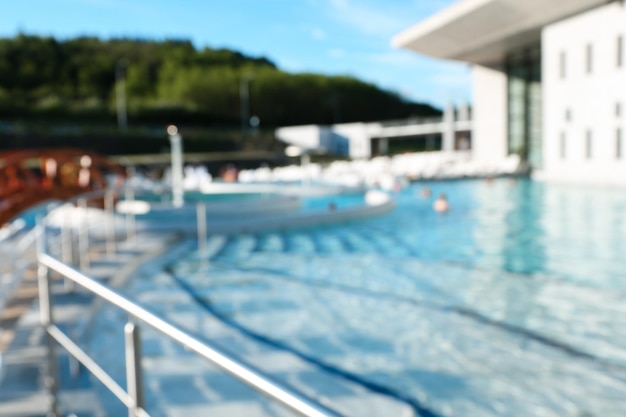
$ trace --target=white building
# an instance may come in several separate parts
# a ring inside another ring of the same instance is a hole
[[[536,176],[552,180],[581,182],[626,184],[626,59],[625,55],[626,21],[626,7],[622,1],[591,0],[461,0],[437,14],[397,35],[393,40],[393,45],[440,58],[466,62],[473,65],[473,120],[472,145],[474,158],[487,161],[500,159],[511,153],[526,154]]]
[[[309,153],[327,153],[349,157],[353,159],[366,159],[376,155],[387,155],[389,150],[389,142],[399,140],[421,141],[426,144],[426,149],[449,151],[465,151],[470,145],[471,122],[467,105],[463,104],[456,111],[451,103],[445,108],[443,118],[423,119],[414,119],[380,122],[365,122],[342,123],[327,126],[309,125],[283,127],[276,129],[275,134],[278,139],[288,144],[297,146]]]

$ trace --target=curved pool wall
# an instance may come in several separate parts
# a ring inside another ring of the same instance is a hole
[[[352,188],[348,194],[345,188],[327,187],[297,187],[299,196],[292,195],[293,190],[288,187],[277,194],[260,194],[259,190],[251,186],[250,191],[255,190],[254,194],[245,196],[246,187],[236,187],[230,186],[228,190],[237,195],[231,200],[204,203],[208,233],[235,233],[311,226],[344,222],[385,214],[394,209],[395,203],[392,197],[384,192],[376,191],[355,194]],[[182,233],[197,233],[197,203],[203,201],[201,196],[196,196],[197,202],[188,202],[182,208],[175,208],[168,204],[150,203],[150,211],[144,215],[137,216],[138,230],[155,231],[176,231]],[[281,186],[269,186],[264,189],[277,191]],[[215,192],[227,193],[227,187],[221,187]]]
[[[200,190],[204,194],[254,193],[283,194],[301,196],[313,196],[336,195],[362,193],[368,189],[362,186],[321,185],[302,183],[255,183],[251,184],[241,183],[227,183],[213,182],[208,184],[203,185]]]
[[[150,203],[150,210],[145,217],[150,218],[152,217],[167,220],[167,216],[171,216],[173,223],[177,220],[176,216],[183,217],[188,217],[190,210],[195,211],[197,204],[202,203],[206,209],[207,215],[222,217],[229,216],[227,217],[250,216],[256,214],[260,215],[293,212],[299,210],[301,206],[301,202],[299,198],[294,196],[272,195],[243,195],[217,202],[213,202],[200,199],[194,200],[187,200],[185,205],[180,208],[174,207],[168,203],[164,203],[154,202]]]
[[[623,261],[626,250],[626,195],[615,190],[553,185],[523,180],[428,182],[434,196],[429,199],[420,198],[421,184],[417,184],[394,196],[398,207],[387,215],[337,225],[211,236],[209,263],[193,252],[160,273],[163,291],[139,281],[133,284],[134,292],[143,286],[163,314],[178,317],[181,324],[202,332],[217,324],[231,328],[232,335],[217,342],[245,354],[248,341],[254,339],[270,352],[289,352],[341,380],[357,381],[374,392],[381,387],[390,395],[435,416],[622,416],[626,405],[626,338],[621,330],[626,326],[623,303],[626,294]],[[443,215],[432,211],[432,198],[442,192],[447,195],[452,209]],[[168,289],[176,288],[196,302],[194,306],[167,299]],[[191,322],[182,318],[192,309]]]

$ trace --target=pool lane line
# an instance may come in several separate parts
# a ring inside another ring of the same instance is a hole
[[[257,267],[253,268],[238,267],[241,270],[266,274],[269,278],[287,281],[299,285],[330,289],[371,298],[401,302],[443,312],[450,312],[492,327],[515,334],[583,360],[585,360],[612,370],[626,371],[626,366],[597,356],[560,341],[548,337],[538,332],[529,329],[493,319],[469,308],[457,306],[434,303],[385,292],[380,292],[322,280],[300,280],[283,271]],[[612,376],[622,382],[626,383],[624,379],[617,376]]]
[[[205,311],[224,324],[240,332],[249,338],[273,347],[275,349],[288,352],[309,363],[329,373],[361,386],[373,392],[389,397],[406,404],[412,408],[420,417],[445,417],[439,414],[423,405],[417,400],[401,393],[381,384],[363,378],[358,375],[335,366],[294,348],[280,341],[259,333],[243,325],[237,321],[221,313],[216,309],[203,297],[196,292],[194,288],[187,283],[184,279],[177,275],[171,267],[166,267],[165,272],[169,273],[176,283],[196,301]]]

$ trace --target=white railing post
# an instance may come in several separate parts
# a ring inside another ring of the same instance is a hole
[[[21,255],[15,250],[10,251],[13,252],[11,258],[11,271],[12,281],[13,283],[17,283],[20,278],[20,266],[19,268],[20,259]]]
[[[62,212],[61,210],[62,216],[60,229],[61,237],[61,259],[64,263],[69,264],[73,264],[73,256],[72,254],[73,250],[71,224],[70,226],[69,221],[70,217],[68,213],[62,213],[69,210],[71,206],[66,204]]]
[[[199,254],[202,258],[206,255],[207,251],[207,229],[206,206],[204,203],[197,203],[197,230],[198,246]]]
[[[113,256],[116,250],[115,233],[115,222],[114,201],[114,197],[113,190],[108,190],[105,194],[104,200],[104,204],[106,220],[106,240],[107,256]]]
[[[49,328],[54,325],[54,320],[52,308],[52,299],[48,267],[38,262],[37,276],[38,276],[39,301],[40,309],[40,321],[46,332],[47,352],[47,373],[44,380],[50,396],[50,417],[59,417],[58,391],[58,374],[55,347],[55,341],[49,333]],[[37,257],[46,252],[46,227],[41,216],[37,217]]]
[[[142,356],[141,352],[140,329],[138,325],[134,323],[133,319],[130,319],[124,327],[125,341],[126,374],[127,380],[127,391],[133,403],[129,405],[129,417],[139,417],[139,410],[145,408],[143,388],[143,383],[141,362]]]
[[[132,204],[128,204],[128,207],[126,215],[126,230],[127,238],[128,242],[134,242],[135,240],[136,229],[135,222],[135,215],[133,212],[132,207],[131,209]],[[134,201],[134,192],[131,188],[126,188],[125,193],[125,201],[130,203],[130,202]]]
[[[70,213],[66,213],[63,211],[70,211],[74,208],[72,205],[66,204],[61,212],[62,216],[60,222],[61,256],[61,261],[69,265],[74,263],[74,255],[73,234],[70,219]],[[64,278],[64,286],[66,290],[70,291],[74,290],[75,286],[72,280]]]
[[[78,201],[78,206],[81,210],[82,214],[79,218],[78,239],[78,258],[79,268],[82,270],[86,270],[89,266],[89,246],[88,225],[88,221],[87,202],[85,198],[80,198]]]

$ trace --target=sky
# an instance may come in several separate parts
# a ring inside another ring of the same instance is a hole
[[[350,75],[397,93],[411,100],[430,104],[440,107],[451,101],[458,103],[471,101],[469,68],[466,64],[437,60],[392,47],[391,40],[394,35],[455,2],[455,0],[152,0],[4,0],[0,17],[0,37],[12,37],[18,34],[53,36],[60,39],[82,36],[95,36],[105,39],[123,37],[160,40],[171,38],[191,40],[196,48],[230,48],[252,56],[265,56],[287,72],[311,72],[332,75]]]

